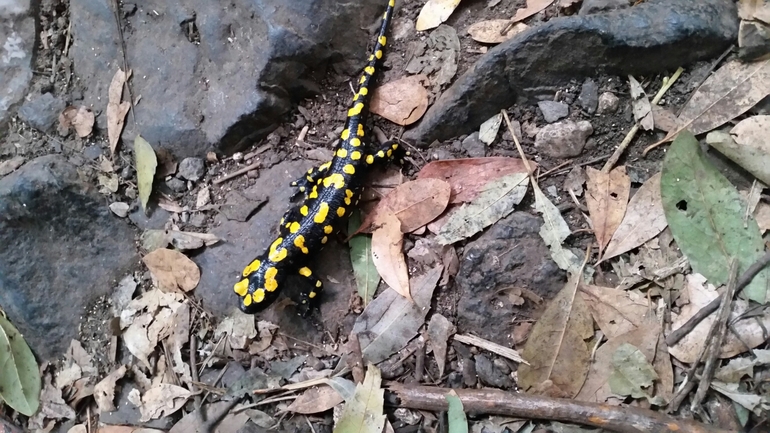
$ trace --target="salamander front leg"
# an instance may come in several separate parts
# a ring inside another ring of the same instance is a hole
[[[298,188],[294,195],[295,196],[302,193],[307,197],[308,193],[313,185],[317,184],[325,175],[331,164],[331,162],[327,162],[319,166],[309,169],[305,175],[297,179],[289,184],[293,187]]]
[[[304,287],[300,294],[300,305],[298,306],[299,312],[302,317],[307,317],[318,304],[323,285],[320,279],[314,276],[311,270],[307,267],[303,267],[299,269],[299,274],[307,280],[309,287]]]
[[[384,164],[394,160],[398,156],[404,153],[402,148],[397,141],[392,140],[385,143],[375,152],[366,156],[366,161],[368,165],[379,164]]]

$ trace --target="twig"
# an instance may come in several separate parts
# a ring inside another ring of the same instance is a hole
[[[215,179],[212,183],[216,185],[216,184],[220,184],[234,178],[244,174],[252,170],[257,169],[261,165],[261,161],[258,161],[229,174],[219,179]]]
[[[470,334],[455,334],[453,338],[456,341],[483,349],[518,363],[530,365],[527,361],[523,359],[517,351]]]
[[[725,295],[721,294],[700,310],[693,316],[681,327],[669,334],[666,339],[666,343],[669,347],[674,345],[678,342],[705,318],[718,309],[721,303],[721,299]],[[737,296],[752,280],[752,279],[770,263],[770,251],[769,251],[754,263],[741,275],[736,284],[735,293]]]
[[[628,133],[624,139],[604,166],[602,172],[607,173],[612,169],[622,155],[625,150],[633,139],[640,128],[640,124],[638,120]],[[663,80],[663,84],[651,102],[651,106],[656,106],[660,101],[664,95],[670,88],[677,79],[681,76],[683,70],[680,66],[672,76]],[[646,148],[643,154],[646,156],[647,150]]]
[[[225,406],[221,411],[210,416],[207,421],[201,424],[198,431],[202,433],[206,433],[213,432],[217,424],[240,402],[241,398],[236,397]]]
[[[619,433],[638,433],[649,432],[672,433],[727,433],[727,431],[716,427],[685,419],[679,419],[646,409],[627,406],[615,406],[517,393],[511,393],[494,389],[454,389],[463,404],[463,408],[467,413],[490,414],[531,419],[546,419],[592,426]],[[410,386],[392,383],[386,393],[386,401],[398,406],[413,409],[435,411],[445,411],[449,408],[445,396],[450,389],[424,386]]]
[[[608,154],[583,162],[571,165],[565,168],[558,171],[553,171],[557,169],[552,169],[538,176],[538,180],[547,176],[556,176],[569,173],[573,169],[577,167],[581,167],[593,164],[604,160],[609,158],[612,154]]]
[[[195,334],[191,332],[189,340],[189,363],[191,371],[191,375],[193,382],[200,382],[197,367],[196,355],[197,349],[197,340]],[[202,404],[202,399],[200,393],[197,393],[194,399],[194,406],[197,412],[198,419],[200,423],[204,422],[200,409]],[[196,393],[198,388],[192,383],[189,384],[191,394],[192,393]]]

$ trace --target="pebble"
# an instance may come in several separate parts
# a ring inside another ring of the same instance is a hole
[[[587,121],[581,121],[577,122],[569,121],[565,121],[544,126],[537,134],[535,138],[535,147],[549,156],[556,158],[568,158],[575,157],[581,154],[586,144],[587,139],[593,132],[592,125]]]
[[[237,152],[232,155],[232,157],[233,161],[238,162],[242,160],[244,156],[242,152]]]
[[[175,177],[173,177],[165,181],[168,188],[177,193],[181,193],[187,190],[186,185],[184,181]]]
[[[553,123],[569,115],[569,106],[563,102],[549,101],[538,101],[538,106],[542,113],[544,118],[547,123]]]
[[[57,123],[59,114],[63,111],[66,106],[65,102],[49,93],[43,93],[45,94],[33,96],[24,102],[18,111],[18,115],[21,120],[42,131],[48,131]]]
[[[192,215],[189,220],[189,225],[199,228],[201,228],[206,224],[206,220],[207,218],[205,214],[198,212]]]
[[[596,112],[598,103],[598,85],[592,79],[588,78],[584,82],[582,86],[581,91],[577,99],[578,103],[583,110],[590,114],[594,114]]]
[[[497,388],[508,388],[512,386],[511,379],[496,368],[492,361],[484,355],[480,354],[475,355],[476,369],[477,374],[482,383]]]
[[[97,145],[90,145],[92,146],[88,146],[83,149],[83,156],[87,158],[89,160],[94,160],[101,156],[102,152],[101,147]]]
[[[116,215],[121,218],[127,217],[130,207],[128,203],[122,202],[115,202],[109,205],[109,209]]]
[[[616,112],[619,106],[619,98],[611,92],[604,92],[599,96],[598,101],[598,105],[597,114],[611,114]]]
[[[463,149],[467,152],[468,156],[472,158],[479,157],[483,157],[486,155],[486,151],[485,144],[480,140],[478,131],[471,134],[462,141],[462,145]]]
[[[205,173],[205,163],[203,159],[195,157],[189,157],[182,160],[178,168],[178,176],[184,179],[195,182],[201,179]]]

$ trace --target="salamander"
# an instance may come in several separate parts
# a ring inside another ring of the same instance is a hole
[[[370,91],[373,77],[383,58],[383,52],[387,42],[386,33],[394,11],[395,0],[388,0],[374,48],[358,82],[358,88],[348,109],[346,122],[332,160],[308,171],[305,175],[290,184],[305,196],[302,202],[288,210],[280,222],[278,235],[267,250],[247,265],[234,288],[242,312],[252,314],[264,309],[276,299],[289,274],[297,274],[305,278],[307,288],[301,289],[299,311],[304,316],[308,315],[319,299],[323,284],[308,266],[312,256],[320,251],[331,235],[337,231],[339,222],[350,214],[353,207],[358,203],[363,180],[370,166],[389,161],[400,151],[399,144],[391,141],[376,149],[370,149],[366,142],[364,128]]]

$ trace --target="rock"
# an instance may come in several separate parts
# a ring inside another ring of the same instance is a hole
[[[480,140],[478,131],[471,134],[462,141],[462,147],[471,158],[484,157],[486,154],[485,144]]]
[[[59,114],[63,111],[66,106],[65,102],[49,93],[45,93],[41,95],[34,95],[25,100],[18,112],[19,118],[33,127],[42,131],[48,131],[52,129],[58,121]]]
[[[757,21],[744,21],[740,22],[738,43],[739,47],[738,55],[740,59],[746,62],[751,62],[766,58],[767,55],[770,51],[770,26],[764,23]]]
[[[220,208],[220,212],[229,220],[233,220],[243,222],[247,221],[258,208],[268,201],[268,195],[262,195],[255,197],[248,196],[239,191],[229,191],[225,198],[225,202]]]
[[[551,101],[539,101],[538,106],[542,113],[544,118],[547,123],[553,123],[568,116],[569,114],[569,106],[563,102]]]
[[[578,13],[581,15],[586,15],[625,9],[629,7],[633,3],[628,0],[584,0],[582,5]]]
[[[15,156],[8,160],[0,162],[0,177],[6,176],[22,166],[25,161],[25,158],[21,156]]]
[[[0,139],[8,132],[7,124],[11,113],[23,99],[33,75],[32,71],[37,32],[35,26],[35,3],[28,0],[7,0],[0,5],[0,81],[1,85],[0,90]]]
[[[196,182],[202,178],[205,174],[205,163],[202,158],[194,157],[188,157],[181,161],[178,168],[178,175],[180,178]]]
[[[128,214],[130,207],[128,203],[122,202],[116,202],[109,205],[109,209],[116,215],[121,218],[125,218]]]
[[[616,112],[618,108],[619,104],[619,98],[611,92],[604,92],[599,96],[597,114],[603,115],[604,114],[612,114]]]
[[[558,17],[524,31],[491,49],[448,88],[428,110],[419,124],[404,135],[404,139],[424,147],[436,140],[444,140],[473,131],[489,118],[520,100],[543,95],[543,91],[556,91],[572,79],[606,73],[623,76],[656,74],[721,54],[737,37],[738,21],[735,3],[730,0],[649,0],[631,9],[600,14]]]
[[[565,121],[553,124],[546,125],[540,129],[535,138],[535,147],[549,156],[556,158],[566,158],[575,157],[581,154],[588,138],[594,132],[590,122],[586,121],[572,122],[574,121]]]
[[[522,212],[515,212],[493,225],[476,240],[466,245],[456,280],[459,293],[459,300],[457,308],[458,322],[458,333],[473,332],[482,337],[510,347],[509,335],[511,334],[510,318],[519,308],[511,303],[506,296],[498,296],[498,290],[503,287],[514,286],[525,287],[535,291],[546,299],[552,298],[563,286],[567,276],[550,258],[550,252],[538,232],[543,222],[541,218]],[[511,245],[518,245],[512,250]]]
[[[84,148],[82,154],[87,159],[92,161],[96,159],[100,156],[102,155],[102,150],[100,146],[96,145],[92,145]]]
[[[589,114],[593,114],[596,112],[598,103],[598,85],[594,80],[587,78],[583,84],[577,101],[581,108]]]
[[[475,355],[476,371],[479,379],[483,383],[489,386],[503,389],[510,388],[513,384],[511,378],[503,374],[493,363],[489,358],[482,354]]]
[[[183,180],[175,177],[172,177],[165,182],[168,188],[172,191],[177,193],[181,193],[187,191],[186,184]]]
[[[171,215],[168,211],[158,207],[149,209],[149,214],[145,213],[141,206],[137,201],[128,216],[131,222],[133,223],[142,230],[155,229],[160,229],[164,228]]]
[[[78,338],[78,327],[87,305],[97,298],[109,292],[117,280],[137,262],[134,244],[135,232],[113,215],[103,203],[104,199],[93,187],[79,180],[77,168],[58,155],[50,155],[34,159],[0,181],[0,244],[14,247],[0,249],[0,303],[11,321],[18,327],[33,350],[43,360],[50,360],[64,352],[72,339]]]
[[[386,4],[381,0],[346,1],[334,0],[263,0],[259,1],[235,0],[224,4],[202,0],[186,0],[156,3],[123,9],[121,23],[132,30],[119,36],[115,25],[111,0],[83,0],[70,3],[73,42],[71,51],[76,75],[89,86],[84,90],[83,104],[103,112],[107,103],[105,96],[113,75],[124,62],[119,43],[125,42],[127,63],[133,68],[132,89],[135,95],[142,95],[142,102],[134,110],[135,122],[127,122],[122,138],[130,143],[139,132],[150,143],[162,143],[177,157],[201,156],[213,147],[224,153],[230,154],[262,139],[280,124],[291,109],[292,101],[313,93],[316,86],[310,73],[328,65],[344,74],[356,75],[368,58],[367,47],[372,39],[366,29],[380,17]]]

